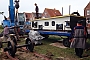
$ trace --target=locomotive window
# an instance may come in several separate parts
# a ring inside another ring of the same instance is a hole
[[[35,28],[37,28],[37,22],[35,22],[34,25]]]
[[[34,27],[34,22],[32,22],[32,27]]]
[[[66,21],[66,26],[70,26],[70,21]]]
[[[56,24],[56,29],[59,30],[63,30],[63,24]]]
[[[45,22],[45,26],[49,26],[49,22]]]
[[[55,21],[52,21],[52,26],[55,26]]]

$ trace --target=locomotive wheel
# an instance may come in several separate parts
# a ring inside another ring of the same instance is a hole
[[[8,49],[9,47],[8,51],[9,55],[13,57],[15,57],[16,49],[16,45],[12,42],[14,41],[8,41]]]
[[[31,52],[33,52],[34,48],[34,43],[28,38],[27,37],[25,44],[29,44],[30,45],[26,46],[26,49],[30,51]]]
[[[11,36],[11,40],[16,44],[14,45],[17,45],[17,41],[15,37],[13,36]]]

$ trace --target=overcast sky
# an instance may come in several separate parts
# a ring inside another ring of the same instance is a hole
[[[84,9],[89,2],[90,0],[20,0],[20,4],[19,2],[20,5],[19,12],[35,12],[35,6],[34,5],[36,2],[39,8],[39,12],[42,13],[43,13],[43,12],[45,8],[49,8],[54,9],[54,8],[58,10],[62,13],[62,6],[63,8],[63,14],[65,15],[69,14],[69,5],[71,5],[71,10],[70,11],[71,13],[77,11],[77,9],[81,16],[82,15],[83,17],[84,13]],[[8,11],[9,1],[11,0],[0,0],[0,11],[3,11],[5,16],[8,17]],[[1,14],[0,16],[0,21],[2,21],[3,20],[3,16]],[[15,0],[13,0],[13,1],[14,1]],[[0,22],[0,23],[1,23],[2,22]]]

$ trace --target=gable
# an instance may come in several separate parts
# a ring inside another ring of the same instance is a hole
[[[26,19],[30,19],[31,13],[25,13]]]
[[[85,8],[84,9],[84,10],[89,9],[90,9],[90,1]]]

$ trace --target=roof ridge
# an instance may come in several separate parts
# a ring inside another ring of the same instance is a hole
[[[89,2],[84,9],[86,9],[90,4],[90,0]]]

